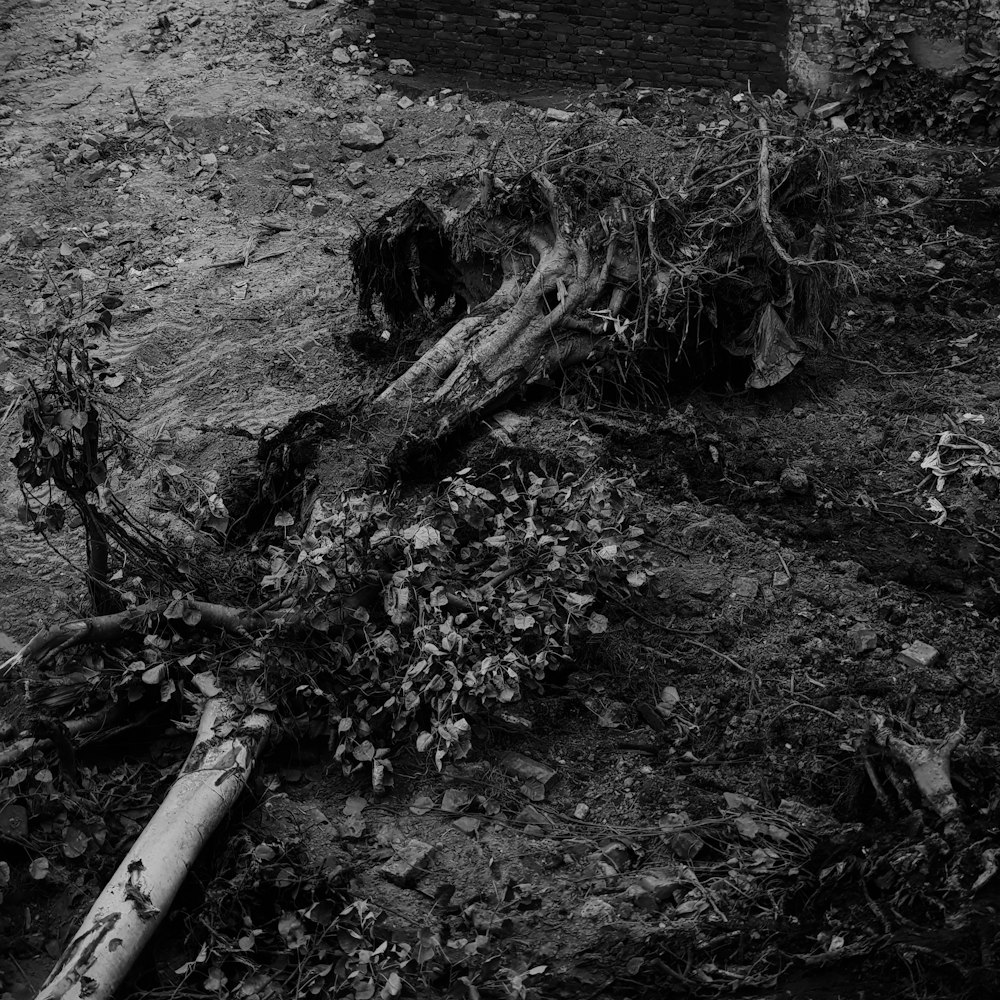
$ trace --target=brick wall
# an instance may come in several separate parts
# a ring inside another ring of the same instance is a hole
[[[718,0],[679,2],[660,0],[501,0],[496,5],[469,0],[374,0],[379,53],[386,58],[407,58],[419,68],[443,69],[458,75],[574,82],[589,85],[618,82],[629,77],[650,85],[718,86],[750,80],[757,88],[784,86],[788,77],[784,50],[789,30],[788,0]]]

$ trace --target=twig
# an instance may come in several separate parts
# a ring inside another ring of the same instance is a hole
[[[85,102],[100,88],[101,84],[98,83],[88,91],[85,95],[74,101],[57,106],[62,110],[69,110]]]
[[[946,366],[919,370],[905,371],[885,371],[873,363],[866,360],[837,354],[831,352],[829,356],[838,360],[850,363],[862,365],[871,369],[884,377],[900,377],[905,376],[928,375],[945,371],[955,370],[977,361],[978,357],[971,357],[962,361]]]
[[[145,118],[138,104],[131,87],[128,87],[128,92],[134,107],[135,111],[140,122],[145,123]]]

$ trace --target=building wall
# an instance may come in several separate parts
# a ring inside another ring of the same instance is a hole
[[[653,0],[579,0],[565,3],[548,0],[499,0],[498,4],[463,0],[375,0],[379,52],[387,58],[407,58],[416,65],[462,73],[505,78],[569,81],[588,85],[617,83],[627,78],[651,85],[717,86],[750,80],[757,86],[783,86],[787,75],[783,50],[788,33],[789,11],[787,0],[710,0],[706,3]]]
[[[654,86],[722,86],[749,81],[757,90],[790,87],[816,93],[836,93],[846,82],[837,71],[838,56],[845,48],[849,26],[860,21],[906,21],[918,29],[910,44],[914,61],[946,73],[962,66],[971,37],[996,44],[1000,13],[1000,0],[709,0],[705,3],[656,0],[550,0],[374,0],[379,50],[386,58],[407,58],[418,67],[440,69],[461,75],[585,84],[617,83],[627,78]]]

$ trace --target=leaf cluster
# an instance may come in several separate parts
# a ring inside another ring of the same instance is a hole
[[[328,635],[336,670],[302,691],[328,703],[335,755],[348,772],[368,764],[387,769],[389,752],[400,743],[412,743],[419,752],[432,752],[439,768],[447,757],[463,757],[471,746],[470,713],[501,710],[572,659],[576,645],[608,630],[608,620],[601,608],[603,595],[641,590],[657,569],[642,549],[643,528],[631,510],[633,485],[628,479],[555,477],[503,467],[491,480],[476,482],[461,474],[443,481],[436,496],[408,504],[383,492],[349,495],[314,519],[311,531],[270,549],[263,585],[285,598],[287,619]],[[375,606],[351,606],[350,597],[375,581],[382,598]]]
[[[544,967],[514,969],[509,966],[495,939],[511,931],[501,912],[518,906],[518,887],[507,887],[497,905],[496,934],[477,926],[475,907],[459,918],[457,928],[398,926],[387,911],[366,899],[354,898],[349,886],[349,872],[332,856],[318,864],[308,859],[302,841],[294,835],[281,840],[263,840],[244,833],[231,845],[221,869],[205,888],[201,918],[192,924],[192,943],[203,941],[195,958],[177,970],[187,991],[220,998],[253,996],[263,1000],[294,995],[325,999],[380,1000],[445,993],[456,987],[472,999],[484,995],[520,1000],[529,996],[531,978],[544,972]],[[211,926],[211,940],[205,941],[204,927]]]

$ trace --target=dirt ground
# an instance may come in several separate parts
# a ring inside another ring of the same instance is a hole
[[[256,792],[186,887],[178,912],[197,913],[197,897],[231,852],[291,842],[314,862],[350,872],[350,895],[382,906],[400,926],[493,943],[468,983],[437,983],[443,996],[534,996],[983,997],[995,995],[996,886],[987,875],[997,838],[1000,678],[996,672],[1000,482],[995,472],[933,479],[920,464],[948,430],[1000,447],[998,216],[996,198],[954,188],[915,226],[917,189],[902,169],[895,190],[854,255],[885,278],[864,288],[839,325],[836,345],[771,392],[750,392],[719,377],[677,389],[658,412],[638,416],[568,394],[528,405],[514,443],[551,466],[630,475],[665,573],[633,603],[609,608],[610,632],[581,651],[579,668],[516,709],[524,724],[478,732],[472,756],[440,774],[416,754],[399,760],[394,792],[378,802],[315,749],[279,747]],[[26,371],[14,344],[52,271],[74,268],[82,285],[122,295],[112,334],[96,350],[123,377],[114,397],[142,445],[140,465],[114,486],[143,512],[166,466],[224,474],[253,451],[247,441],[305,408],[373,392],[388,368],[350,347],[357,316],[346,249],[355,234],[415,187],[483,161],[495,137],[524,109],[435,80],[391,77],[370,54],[366,10],[329,4],[298,11],[284,1],[157,4],[111,0],[0,3],[0,216],[1,414]],[[80,544],[67,532],[56,551],[17,520],[18,484],[0,471],[0,653],[27,640],[40,624],[84,613]],[[60,875],[0,902],[0,978],[7,997],[32,996],[115,858],[103,855],[85,867],[67,854]],[[939,740],[965,719],[970,733],[955,757],[956,784],[977,848],[960,861],[937,841],[905,774],[865,753],[873,713],[901,717],[916,733]],[[168,922],[151,947],[129,995],[182,995],[175,969],[196,957],[185,950],[184,916]],[[178,758],[184,738],[130,738],[92,764],[108,788]],[[513,749],[558,772],[543,800],[533,801],[500,764]],[[435,848],[420,883],[398,887],[381,868],[414,840]],[[340,127],[368,115],[382,126],[387,144],[368,153],[343,152]],[[269,995],[220,983],[206,967],[184,990],[221,996]],[[501,447],[489,438],[468,445],[441,475]],[[155,802],[156,784],[144,798],[115,805],[140,823]],[[691,129],[720,115],[698,100],[686,105]],[[899,658],[917,640],[940,652],[923,664]],[[315,175],[306,198],[288,181],[299,164]],[[12,870],[31,861],[33,850],[1,845]],[[968,957],[968,930],[978,920],[984,929],[975,962]],[[596,96],[559,94],[564,105]]]

